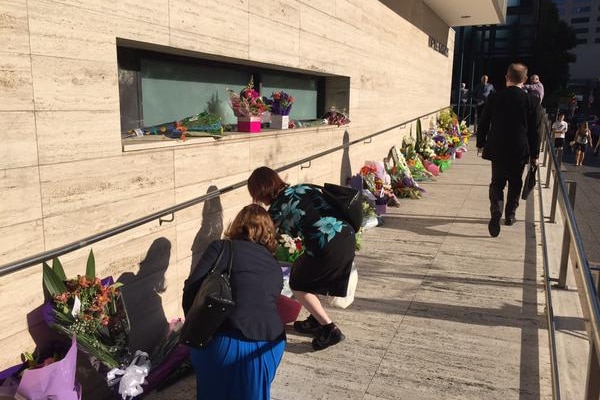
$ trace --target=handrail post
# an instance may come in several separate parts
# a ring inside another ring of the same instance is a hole
[[[547,164],[545,160],[544,162],[545,167],[546,165],[547,171],[545,184],[545,188],[548,188],[550,184],[550,179],[553,165],[555,165],[553,163]],[[545,158],[546,160],[549,153],[547,150],[544,154],[545,154]]]
[[[562,289],[566,289],[566,282],[568,265],[570,248],[571,240],[570,233],[567,224],[565,224],[563,232],[563,241],[561,254],[560,269],[558,282],[557,287]],[[570,204],[574,207],[576,191],[576,182],[568,181],[567,183],[569,187],[569,198]]]
[[[542,165],[546,167],[548,166],[549,150],[549,146],[544,146],[542,151],[544,152],[544,157]]]
[[[558,179],[558,174],[555,173],[554,177],[554,181],[552,190],[551,207],[549,223],[555,223],[556,221],[556,214],[558,199],[558,188],[559,184]]]
[[[599,362],[598,351],[593,340],[590,340],[590,347],[588,361],[588,365],[586,389],[586,393],[584,398],[587,400],[598,400],[600,397],[600,379],[597,377],[600,376],[600,367]]]

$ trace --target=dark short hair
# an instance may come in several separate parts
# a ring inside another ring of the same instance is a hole
[[[266,210],[261,206],[257,204],[251,204],[244,207],[236,216],[224,235],[230,239],[245,240],[263,245],[273,254],[277,245],[275,234],[275,227],[272,219]]]
[[[281,190],[289,185],[281,179],[277,172],[265,166],[262,166],[254,170],[248,179],[247,184],[249,193],[253,200],[259,202],[266,204],[271,204],[272,202],[277,196]]]
[[[520,63],[513,63],[509,65],[507,72],[507,77],[513,82],[520,83],[525,82],[527,78],[528,68],[524,64]]]

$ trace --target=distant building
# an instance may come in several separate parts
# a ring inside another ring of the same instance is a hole
[[[560,17],[574,29],[577,36],[577,46],[573,51],[577,58],[576,62],[570,65],[570,84],[578,94],[583,97],[583,101],[580,105],[592,112],[596,112],[599,108],[594,99],[600,94],[599,88],[600,72],[600,0],[553,0],[558,9]]]

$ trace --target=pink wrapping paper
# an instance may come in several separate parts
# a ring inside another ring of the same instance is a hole
[[[71,346],[64,358],[51,364],[41,368],[25,370],[22,377],[17,390],[17,395],[32,400],[37,400],[46,399],[53,395],[55,399],[66,400],[81,400],[81,390],[75,383],[75,379],[77,355],[77,348],[75,336],[73,337]]]

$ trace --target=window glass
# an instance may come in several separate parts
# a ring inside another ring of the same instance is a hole
[[[235,123],[236,119],[229,105],[226,89],[229,88],[237,92],[246,86],[249,80],[249,73],[242,71],[223,68],[214,68],[200,65],[150,59],[141,59],[141,80],[143,119],[146,126],[150,126],[169,122],[180,119],[205,111],[220,115],[225,123]]]

